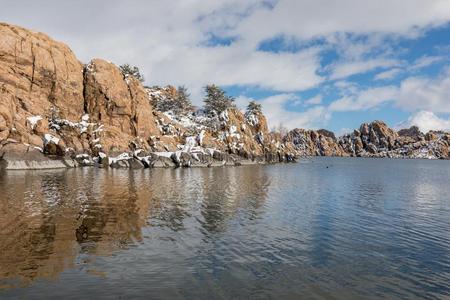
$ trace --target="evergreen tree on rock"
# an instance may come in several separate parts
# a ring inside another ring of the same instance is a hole
[[[124,65],[120,65],[119,67],[121,71],[124,76],[132,76],[137,79],[141,82],[144,82],[144,77],[140,72],[139,68],[135,66],[131,66],[128,64],[122,64]]]
[[[194,107],[190,99],[190,95],[188,92],[187,88],[184,86],[179,86],[177,90],[177,95],[175,99],[174,100],[173,107],[172,109],[175,114],[180,115],[186,115],[193,112],[194,111]]]
[[[257,114],[262,113],[262,105],[253,100],[251,101],[250,101],[247,107],[246,113],[249,114]]]
[[[234,101],[235,101],[233,97],[228,96],[225,91],[216,85],[212,84],[205,87],[205,91],[204,108],[206,113],[210,115],[217,115],[229,108],[235,107]]]

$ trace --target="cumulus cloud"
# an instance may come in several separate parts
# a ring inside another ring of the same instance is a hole
[[[262,104],[263,112],[267,117],[269,126],[273,128],[281,125],[281,126],[289,128],[321,128],[325,126],[330,118],[331,115],[325,106],[315,106],[301,112],[289,110],[288,105],[295,103],[300,99],[294,94],[284,93],[261,99],[258,99],[258,103]],[[238,102],[247,102],[254,99],[242,97]]]
[[[419,127],[422,132],[427,132],[431,130],[437,130],[450,131],[450,119],[438,118],[433,112],[427,111],[420,111],[409,117],[407,121],[403,122],[396,127],[401,128],[408,128],[414,125]]]
[[[398,60],[388,59],[372,59],[370,60],[364,60],[353,62],[347,62],[338,64],[334,66],[332,72],[331,79],[340,79],[348,77],[352,75],[368,72],[380,68],[387,68],[401,64]]]
[[[321,95],[317,95],[315,96],[310,98],[304,101],[304,104],[309,105],[317,105],[322,103],[323,97]]]
[[[338,1],[326,0],[310,1],[282,0],[277,2],[272,9],[267,8],[256,11],[237,25],[232,32],[238,35],[250,37],[247,40],[257,43],[262,40],[270,38],[279,34],[291,35],[300,39],[307,39],[329,35],[338,32],[369,33],[378,32],[400,34],[416,35],[419,28],[433,25],[435,26],[447,22],[450,15],[450,2],[443,0],[410,0],[407,4],[401,0],[389,0],[369,1],[347,0]]]
[[[421,77],[414,77],[408,78],[401,82],[399,89],[398,96],[396,100],[396,105],[401,108],[408,111],[423,110],[432,111],[436,113],[450,113],[450,72],[447,72],[436,79]]]
[[[330,111],[354,111],[367,110],[378,106],[384,103],[395,100],[398,93],[398,89],[394,86],[388,86],[384,87],[371,88],[364,90],[359,91],[354,94],[347,95],[333,102],[329,106]]]
[[[385,71],[379,73],[375,75],[374,79],[377,80],[389,80],[394,78],[402,72],[403,71],[399,68],[392,68],[392,69]]]
[[[344,96],[330,104],[329,108],[333,111],[358,111],[367,110],[378,106],[388,102],[392,103],[403,110],[408,111],[428,110],[437,113],[450,113],[450,67],[435,78],[425,77],[409,77],[400,82],[399,86],[390,85],[372,88],[362,89],[356,85],[343,81],[337,83],[342,90],[341,92]]]
[[[412,65],[409,69],[412,71],[416,71],[429,66],[443,61],[447,59],[445,56],[430,56],[426,55],[417,59]]]

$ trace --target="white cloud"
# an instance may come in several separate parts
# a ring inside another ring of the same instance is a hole
[[[373,59],[371,60],[364,60],[353,62],[347,62],[338,64],[334,66],[332,72],[331,79],[340,79],[348,77],[355,74],[364,73],[380,68],[386,68],[398,65],[401,63],[397,60],[387,59]]]
[[[401,108],[408,111],[423,110],[432,111],[436,113],[450,113],[450,72],[448,73],[444,73],[441,77],[434,79],[419,77],[413,77],[406,79],[401,83],[396,101],[396,105]]]
[[[422,132],[427,132],[431,130],[437,130],[450,131],[450,119],[446,119],[440,118],[433,113],[429,111],[420,111],[409,117],[407,121],[403,122],[396,127],[401,128],[408,128],[414,125],[419,127]]]
[[[248,105],[250,101],[254,100],[254,99],[241,95],[235,98],[235,104],[239,110],[240,109],[241,111],[245,111],[247,106]]]
[[[367,1],[352,0],[330,1],[312,1],[280,0],[272,10],[266,9],[259,10],[238,24],[233,32],[242,36],[247,36],[256,43],[262,40],[267,39],[279,34],[291,35],[301,39],[306,39],[328,35],[338,32],[368,33],[377,32],[400,34],[416,34],[419,27],[442,24],[447,21],[450,16],[450,2],[443,0],[410,0],[407,4],[402,0],[389,0]]]
[[[376,74],[374,78],[376,80],[389,80],[394,78],[402,72],[402,69],[398,68],[392,68],[392,69]]]
[[[436,78],[420,77],[410,77],[405,79],[397,86],[392,85],[365,89],[360,89],[359,87],[344,81],[339,81],[337,85],[341,90],[342,97],[330,104],[329,109],[332,111],[360,111],[375,108],[385,103],[390,102],[405,111],[415,111],[422,110],[431,111],[435,113],[450,113],[450,68],[448,68]]]
[[[212,81],[221,85],[246,85],[286,92],[303,90],[316,86],[325,80],[316,73],[320,70],[320,52],[324,47],[303,50],[297,53],[271,53],[256,51],[262,41],[281,35],[302,42],[312,38],[325,38],[328,43],[337,47],[344,59],[334,66],[332,78],[343,78],[353,74],[396,65],[396,60],[384,56],[366,60],[360,59],[375,46],[382,47],[385,35],[415,36],[425,28],[441,25],[450,20],[450,2],[445,0],[410,0],[407,4],[402,0],[361,1],[357,0],[328,1],[270,0],[222,0],[212,1],[190,0],[158,1],[126,1],[112,0],[105,3],[98,1],[62,1],[52,0],[34,1],[18,0],[8,4],[8,9],[0,10],[0,19],[45,32],[56,38],[67,42],[85,63],[93,57],[101,57],[117,63],[128,62],[141,68],[146,76],[148,84],[187,84],[194,96],[199,97],[202,86]],[[211,35],[221,39],[234,38],[229,45],[213,47],[207,46]],[[367,41],[357,41],[347,38],[347,33],[368,35]],[[390,49],[385,49],[384,54],[388,53]],[[101,11],[101,17],[96,13]]]
[[[273,128],[281,125],[290,129],[297,128],[321,128],[325,126],[331,115],[324,106],[315,106],[305,111],[293,111],[288,109],[287,106],[294,103],[300,99],[295,94],[284,93],[257,100],[258,103],[262,104],[263,112],[267,117],[270,128]],[[242,104],[254,99],[243,97],[241,97],[238,102]]]
[[[388,86],[384,87],[371,88],[364,90],[358,91],[358,93],[344,96],[341,98],[333,102],[329,106],[330,111],[355,111],[366,110],[374,108],[382,104],[396,99],[398,93],[398,89],[394,86]]]
[[[412,65],[409,69],[412,71],[416,71],[429,66],[443,61],[447,59],[446,57],[442,56],[429,56],[425,55],[417,59]]]
[[[316,105],[321,104],[323,99],[321,95],[317,95],[315,96],[310,98],[304,101],[305,104],[308,105]]]

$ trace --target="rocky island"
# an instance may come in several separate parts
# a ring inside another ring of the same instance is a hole
[[[159,110],[159,103],[178,97],[179,90],[171,86],[163,87],[144,87],[139,79],[125,72],[113,63],[100,59],[93,59],[87,64],[81,63],[68,46],[52,39],[47,35],[0,22],[0,169],[31,169],[90,166],[121,168],[178,167],[237,165],[256,163],[292,162],[303,156],[340,156],[444,159],[450,158],[450,133],[433,131],[424,134],[416,127],[395,131],[381,121],[364,124],[352,133],[339,137],[327,130],[313,130],[295,129],[285,133],[270,131],[261,107],[256,103],[250,103],[245,113],[233,106],[193,109],[185,113]],[[222,92],[219,88],[210,85],[211,93]]]

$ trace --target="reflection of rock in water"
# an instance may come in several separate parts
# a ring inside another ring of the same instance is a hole
[[[88,227],[83,224],[81,224],[76,230],[76,238],[79,243],[81,243],[86,240],[87,240],[88,236]]]
[[[149,200],[151,196],[146,188],[137,189],[136,184],[145,188],[143,175],[138,177],[129,172],[113,174],[91,170],[62,170],[49,172],[8,174],[0,180],[0,190],[5,192],[0,199],[0,254],[0,280],[11,279],[20,279],[24,284],[38,278],[56,278],[65,268],[72,267],[80,250],[101,255],[109,255],[116,249],[121,248],[141,238],[141,229],[147,217]]]
[[[205,175],[203,189],[203,200],[201,212],[203,217],[202,227],[209,232],[220,232],[225,230],[226,225],[226,221],[235,215],[240,208],[245,212],[245,217],[252,219],[256,217],[260,211],[259,209],[264,203],[266,199],[269,184],[269,180],[262,167],[246,167],[238,170],[233,168],[215,169],[210,173]]]
[[[171,239],[170,232],[194,228],[185,224],[187,219],[191,222],[200,222],[204,233],[220,232],[226,229],[227,220],[236,216],[251,219],[257,217],[265,201],[269,182],[263,168],[257,167],[165,170],[143,170],[145,171],[83,169],[9,173],[5,176],[0,176],[0,214],[5,217],[0,218],[0,286],[5,280],[18,279],[23,283],[29,283],[38,278],[55,278],[67,268],[73,267],[79,254],[109,255],[134,243],[143,239],[142,226],[159,226],[170,235],[162,237]]]
[[[226,221],[235,215],[240,208],[244,209],[248,218],[254,218],[258,213],[266,198],[269,180],[263,168],[256,166],[238,168],[176,169],[178,170],[153,170],[151,180],[158,183],[157,187],[153,187],[151,207],[150,211],[151,225],[156,226],[168,227],[174,231],[185,230],[184,219],[194,217],[207,232],[220,232],[225,230]],[[194,215],[199,212],[199,216]]]

